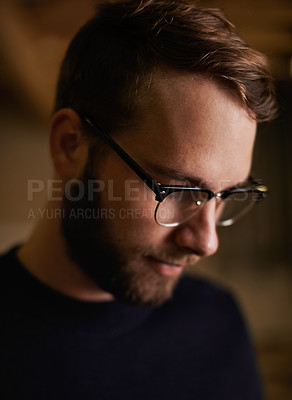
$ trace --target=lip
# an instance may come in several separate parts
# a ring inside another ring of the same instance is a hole
[[[147,258],[150,263],[151,267],[159,274],[165,276],[177,276],[181,274],[184,268],[184,266],[176,264],[170,264],[164,261],[149,256]]]

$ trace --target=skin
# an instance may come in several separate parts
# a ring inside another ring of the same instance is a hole
[[[90,266],[80,258],[70,255],[70,248],[63,235],[60,219],[41,220],[31,238],[19,251],[18,256],[29,271],[44,283],[67,296],[86,301],[108,301],[116,298],[138,304],[160,304],[170,297],[177,281],[186,266],[197,262],[200,258],[214,254],[218,248],[216,200],[212,200],[203,207],[190,219],[178,227],[166,228],[155,224],[152,210],[138,218],[124,218],[126,209],[153,210],[156,204],[153,194],[135,174],[111,149],[107,149],[102,155],[102,168],[96,168],[95,177],[105,182],[105,189],[99,194],[98,207],[112,211],[116,217],[97,224],[90,238],[91,243],[88,247]],[[256,129],[256,122],[250,118],[238,101],[225,89],[208,78],[201,76],[161,72],[156,75],[153,87],[140,105],[141,122],[137,128],[117,133],[115,139],[152,177],[163,184],[185,184],[185,176],[216,193],[244,181],[249,174]],[[51,151],[57,178],[66,181],[73,178],[82,178],[88,166],[89,143],[84,136],[79,116],[72,109],[62,109],[53,117],[51,127]],[[113,263],[127,278],[120,291],[100,282],[95,270],[107,271],[109,258],[113,257]],[[125,191],[125,183],[130,181],[132,191],[129,196],[129,188]],[[49,203],[50,208],[61,207],[60,203]],[[79,234],[86,231],[85,224]],[[84,250],[80,244],[79,255]],[[112,194],[120,199],[114,201]]]

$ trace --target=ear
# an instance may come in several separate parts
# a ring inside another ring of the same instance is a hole
[[[50,149],[56,172],[63,178],[69,179],[78,175],[78,171],[82,170],[82,166],[85,162],[87,157],[87,144],[83,133],[82,132],[82,123],[78,114],[73,109],[65,108],[60,110],[52,117],[50,131]]]

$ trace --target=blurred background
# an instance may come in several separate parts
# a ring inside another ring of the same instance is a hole
[[[260,126],[255,151],[253,176],[260,178],[271,188],[269,198],[234,227],[220,229],[220,250],[216,255],[189,269],[189,273],[203,275],[230,288],[235,294],[242,308],[254,340],[266,393],[269,400],[292,400],[292,193],[292,2],[288,0],[239,0],[235,3],[230,0],[202,0],[200,4],[207,7],[222,7],[241,35],[249,44],[266,54],[269,58],[275,79],[281,111],[279,118],[274,122]],[[1,137],[0,156],[0,178],[1,186],[0,209],[0,252],[24,240],[32,229],[38,210],[42,208],[46,197],[45,191],[36,195],[33,201],[27,199],[27,183],[29,179],[48,179],[53,178],[48,149],[48,127],[53,101],[58,68],[68,43],[78,29],[92,14],[96,0],[2,0],[0,4],[0,133]]]

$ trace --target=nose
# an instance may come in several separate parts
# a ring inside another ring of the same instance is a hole
[[[175,237],[176,244],[184,250],[202,257],[209,256],[213,254],[217,251],[219,243],[216,228],[216,221],[215,208],[216,204],[214,201],[210,201],[203,206],[192,218],[176,228]]]

